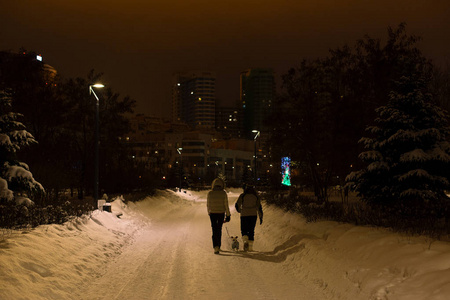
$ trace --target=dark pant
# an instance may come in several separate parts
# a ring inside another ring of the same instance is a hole
[[[224,224],[225,213],[212,213],[208,216],[210,216],[212,231],[212,237],[213,247],[221,247],[222,230],[223,222]]]
[[[253,241],[254,239],[254,232],[256,224],[257,218],[257,216],[241,216],[241,230],[242,236],[247,235],[250,241]]]

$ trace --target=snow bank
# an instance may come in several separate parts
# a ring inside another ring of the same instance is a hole
[[[139,224],[142,220],[133,220],[132,214],[126,214],[127,209],[121,200],[112,202],[112,208],[116,215],[106,212],[94,211],[91,216],[87,216],[73,220],[62,225],[49,225],[41,226],[29,231],[3,231],[3,237],[8,237],[0,241],[0,299],[71,299],[73,288],[83,281],[99,275],[99,270],[113,257],[119,254],[125,243],[130,242],[135,231],[139,229]],[[125,215],[122,220],[116,216],[121,213]]]
[[[331,299],[404,299],[412,300],[435,299],[450,299],[450,243],[437,241],[424,237],[412,237],[393,233],[387,230],[368,227],[361,227],[333,222],[306,223],[301,216],[284,212],[272,206],[265,208],[265,221],[270,223],[262,228],[261,248],[268,250],[273,249],[273,245],[281,245],[280,249],[288,254],[286,258],[286,263],[290,269],[295,269],[299,280],[309,282],[326,291]]]
[[[434,300],[450,298],[450,243],[434,240],[424,237],[412,237],[393,233],[388,230],[328,222],[307,223],[301,216],[285,212],[273,206],[264,206],[264,224],[256,226],[255,247],[257,252],[248,257],[261,263],[279,263],[287,274],[291,274],[294,282],[312,286],[328,299],[383,299]],[[134,243],[136,237],[152,224],[152,217],[170,219],[170,213],[180,206],[187,206],[204,211],[197,214],[206,218],[205,200],[207,191],[197,192],[185,191],[180,192],[166,191],[140,202],[124,204],[121,198],[112,202],[112,213],[96,211],[89,217],[79,218],[63,225],[53,225],[41,226],[31,231],[19,232],[2,232],[7,238],[0,241],[0,299],[80,299],[82,291],[78,288],[82,283],[103,275],[106,265],[123,252],[125,245]],[[239,226],[239,215],[234,209],[234,202],[241,190],[229,190],[231,222],[226,225],[237,234]],[[230,262],[225,255],[222,260],[225,265]],[[275,278],[273,284],[284,285]],[[299,295],[292,295],[293,300]]]

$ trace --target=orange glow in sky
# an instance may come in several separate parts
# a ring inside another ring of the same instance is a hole
[[[327,55],[328,49],[342,46],[346,43],[352,45],[366,34],[379,38],[385,37],[388,26],[396,27],[401,22],[407,22],[407,32],[423,37],[420,47],[427,56],[440,63],[450,63],[450,0],[307,0],[229,0],[221,1],[199,0],[123,0],[71,1],[49,0],[22,0],[18,1],[2,1],[0,13],[0,50],[18,51],[20,47],[42,54],[44,61],[56,68],[63,77],[84,77],[92,68],[105,74],[102,82],[124,96],[129,95],[138,102],[137,112],[169,116],[171,74],[175,72],[190,70],[211,70],[217,73],[217,100],[223,104],[233,104],[239,97],[239,73],[249,67],[273,67],[279,77],[304,58],[313,58]]]

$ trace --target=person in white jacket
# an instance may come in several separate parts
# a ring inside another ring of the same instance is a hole
[[[212,233],[212,239],[214,251],[215,254],[219,254],[221,245],[222,232],[223,222],[230,222],[230,213],[227,194],[224,189],[225,188],[225,184],[223,180],[217,177],[212,183],[212,190],[208,192],[207,197],[207,211],[211,221]]]

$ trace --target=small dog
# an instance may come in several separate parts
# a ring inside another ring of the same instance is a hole
[[[237,251],[239,250],[239,245],[238,236],[231,236],[232,242],[232,250]]]

